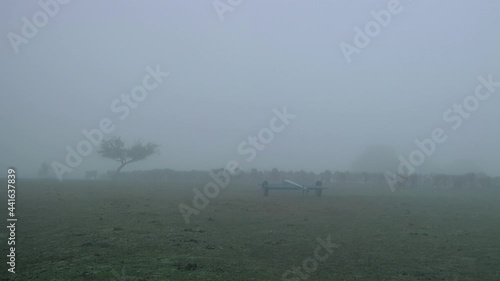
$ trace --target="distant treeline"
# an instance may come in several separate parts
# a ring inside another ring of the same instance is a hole
[[[249,171],[242,171],[237,175],[230,177],[231,182],[258,184],[264,181],[275,182],[280,182],[285,179],[291,180],[306,185],[314,184],[318,180],[322,181],[324,186],[343,187],[348,187],[352,185],[383,186],[388,184],[385,175],[381,173],[345,172],[336,171],[334,172],[327,170],[320,173],[301,171],[281,171],[275,168],[271,170],[261,170],[253,169]],[[422,188],[457,189],[469,189],[476,188],[481,189],[500,188],[500,177],[491,177],[482,173],[468,173],[461,175],[429,174],[414,174],[400,178],[396,185],[396,188]],[[219,174],[223,169],[214,169],[210,171],[199,170],[185,171],[178,171],[170,169],[155,169],[148,170],[121,172],[116,176],[117,180],[145,180],[152,181],[189,182],[212,181],[215,174]],[[112,170],[100,175],[97,178],[110,179],[115,178],[115,174]]]

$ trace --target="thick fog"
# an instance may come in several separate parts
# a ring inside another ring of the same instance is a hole
[[[435,149],[428,153],[417,171],[454,173],[481,172],[500,177],[500,84],[500,3],[496,1],[382,1],[235,1],[220,7],[209,1],[59,1],[46,21],[33,15],[44,10],[36,1],[1,1],[0,6],[1,61],[0,144],[0,170],[15,166],[20,177],[35,177],[42,163],[66,165],[67,147],[76,150],[79,143],[88,138],[81,132],[100,128],[102,121],[109,132],[104,137],[120,136],[128,147],[138,140],[160,144],[160,153],[142,161],[126,166],[124,170],[154,169],[199,170],[223,167],[231,160],[237,161],[245,171],[251,168],[312,171],[335,170],[397,171],[399,154],[406,159],[418,148],[416,142],[434,138]],[[93,144],[92,151],[63,178],[81,178],[86,170],[115,170],[119,163],[99,157]],[[376,14],[381,22],[370,31],[373,36],[366,35],[366,25],[375,20]],[[125,100],[134,90],[142,101]],[[249,136],[257,136],[258,148],[250,144]],[[390,11],[390,19],[382,17],[381,10]]]

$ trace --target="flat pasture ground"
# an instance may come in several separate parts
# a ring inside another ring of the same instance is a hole
[[[7,191],[0,194],[1,206],[5,206],[0,238],[2,271],[0,280],[41,280],[45,281],[88,280],[169,280],[173,281],[196,280],[238,281],[295,280],[447,280],[454,281],[477,280],[500,280],[500,190],[450,191],[422,190],[403,190],[391,193],[389,187],[332,187],[324,192],[322,197],[306,196],[294,191],[272,191],[266,198],[256,185],[232,183],[196,215],[191,216],[191,224],[186,224],[179,210],[180,202],[192,206],[193,188],[203,189],[206,182],[180,183],[101,181],[48,181],[20,180],[17,186],[16,214],[18,219],[16,227],[16,274],[8,273],[5,269],[7,248],[6,213]],[[321,246],[320,240],[330,242],[329,252]],[[322,256],[322,261],[315,258],[316,251]]]

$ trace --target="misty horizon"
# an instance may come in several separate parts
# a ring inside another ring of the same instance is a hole
[[[70,1],[26,44],[14,48],[7,36],[1,42],[3,101],[0,105],[1,129],[5,136],[0,140],[1,168],[15,167],[26,176],[35,176],[42,162],[64,164],[68,145],[74,149],[79,142],[86,139],[82,131],[96,129],[103,118],[109,118],[116,128],[104,138],[120,136],[128,146],[139,140],[161,144],[160,153],[146,160],[128,165],[124,171],[164,168],[179,170],[205,170],[222,167],[230,160],[237,160],[243,168],[320,171],[351,170],[354,163],[372,145],[390,146],[405,159],[416,148],[415,141],[429,138],[435,128],[443,128],[448,137],[422,165],[421,172],[462,173],[466,168],[500,177],[500,134],[494,121],[500,118],[498,89],[467,118],[460,117],[453,107],[475,92],[480,77],[500,81],[498,19],[499,4],[493,1],[477,3],[464,1],[429,3],[401,1],[398,14],[392,15],[391,23],[360,52],[352,55],[349,63],[340,47],[343,42],[354,47],[355,27],[361,28],[374,17],[368,12],[386,9],[387,3],[356,1],[310,5],[297,2],[283,6],[276,3],[246,2],[225,15],[222,22],[211,3],[202,4],[152,1],[147,3],[83,2]],[[285,108],[296,116],[283,131],[275,134],[273,141],[250,162],[238,150],[238,146],[267,126],[274,110]],[[21,34],[24,27],[23,17],[30,19],[39,7],[30,3],[3,3],[1,32]],[[123,118],[123,95],[129,95],[148,73],[148,66],[170,74]],[[83,158],[83,162],[64,178],[80,178],[86,170],[116,170],[116,163],[98,156],[94,145],[92,154]],[[458,122],[455,118],[461,118],[460,129],[450,128]],[[443,117],[449,109],[448,120]],[[454,13],[447,13],[451,5]]]

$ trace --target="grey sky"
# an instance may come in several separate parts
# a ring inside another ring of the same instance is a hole
[[[96,128],[102,118],[111,118],[117,127],[113,134],[121,136],[130,144],[139,139],[161,144],[161,154],[130,166],[125,170],[154,168],[205,169],[224,166],[227,161],[234,159],[242,163],[243,168],[325,170],[345,170],[371,144],[391,145],[405,157],[415,148],[414,139],[428,138],[435,127],[443,127],[450,137],[428,160],[438,166],[466,158],[491,175],[500,175],[500,132],[497,125],[500,120],[500,89],[486,101],[454,132],[442,118],[444,112],[474,92],[479,76],[493,75],[493,81],[500,81],[500,1],[400,1],[404,11],[393,16],[390,24],[348,64],[338,45],[344,41],[353,45],[354,26],[362,27],[373,18],[369,11],[385,9],[388,1],[244,1],[220,21],[210,1],[72,1],[62,7],[59,13],[15,54],[7,36],[10,31],[20,34],[23,16],[30,19],[40,8],[35,1],[0,1],[0,8],[0,81],[1,89],[0,116],[0,170],[12,166],[28,175],[34,175],[42,162],[64,161],[66,145],[75,146],[83,137],[81,130]],[[268,125],[273,109],[284,107],[298,116],[250,164],[236,151],[239,144]],[[112,101],[142,82],[147,67],[158,65],[171,75],[122,121],[109,109]],[[70,177],[77,176],[94,167],[101,170],[116,169],[116,163],[99,158],[95,153],[86,158]]]

